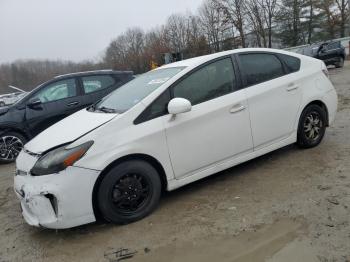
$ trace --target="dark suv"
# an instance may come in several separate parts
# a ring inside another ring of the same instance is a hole
[[[14,161],[26,142],[50,126],[71,114],[96,102],[111,92],[127,82],[133,79],[133,72],[125,71],[99,70],[101,71],[96,71],[76,73],[58,76],[51,80],[42,84],[12,106],[0,108],[0,162],[4,163]]]
[[[333,65],[337,67],[338,68],[340,68],[344,66],[344,62],[346,55],[345,48],[342,46],[340,41],[332,41],[330,42],[325,42],[308,46],[298,50],[298,54],[299,53],[319,59],[324,61],[326,65]]]

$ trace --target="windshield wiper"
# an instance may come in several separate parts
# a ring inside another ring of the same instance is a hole
[[[87,108],[88,111],[93,112],[95,111],[95,106],[97,105],[93,104],[91,105]]]
[[[96,102],[90,105],[87,109],[88,111],[93,112],[97,109],[96,108],[97,104],[101,101],[101,99]]]
[[[114,109],[102,106],[103,107],[96,108],[96,110],[106,113],[116,113],[116,110]]]

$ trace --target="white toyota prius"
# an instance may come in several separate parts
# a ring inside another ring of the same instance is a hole
[[[296,142],[301,148],[310,148],[320,144],[326,129],[334,120],[337,108],[337,94],[328,77],[328,71],[323,62],[309,57],[274,49],[240,49],[194,58],[170,64],[144,74],[123,86],[89,108],[81,110],[47,129],[28,143],[17,158],[14,188],[20,200],[24,218],[29,225],[59,229],[72,227],[93,222],[99,217],[111,222],[125,224],[141,219],[151,213],[159,202],[162,190],[172,190],[243,162]]]

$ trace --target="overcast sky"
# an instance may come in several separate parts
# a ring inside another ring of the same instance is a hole
[[[35,58],[40,59],[61,59],[77,61],[96,58],[100,56],[113,38],[130,27],[138,26],[145,30],[150,29],[165,22],[167,17],[173,13],[190,11],[195,13],[202,0],[0,0],[0,63],[13,61],[19,59]]]

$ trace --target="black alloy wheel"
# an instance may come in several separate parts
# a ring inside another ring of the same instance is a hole
[[[304,110],[302,114],[299,122],[298,133],[297,143],[300,147],[305,148],[309,148],[317,146],[322,140],[324,136],[326,128],[326,111],[321,107],[317,105],[310,105]]]
[[[140,174],[126,174],[118,180],[114,186],[112,192],[111,199],[114,203],[116,211],[123,214],[131,214],[141,209],[145,204],[152,194],[152,189],[148,180],[148,178]]]
[[[26,142],[26,139],[21,135],[17,133],[13,132],[3,134],[0,138],[0,162],[3,163],[10,163],[15,161],[23,147]]]
[[[148,215],[155,209],[159,201],[161,193],[161,182],[160,177],[157,171],[152,165],[145,161],[141,160],[130,160],[119,164],[107,172],[99,185],[97,193],[97,200],[98,208],[103,217],[108,221],[119,224],[124,224],[133,222],[139,220]]]

